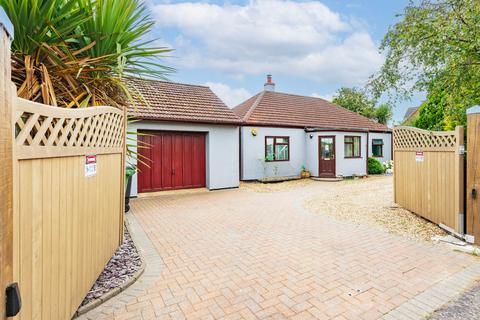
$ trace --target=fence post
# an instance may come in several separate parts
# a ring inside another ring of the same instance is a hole
[[[0,157],[2,164],[0,170],[0,319],[6,319],[5,289],[12,282],[13,276],[13,170],[12,148],[13,140],[12,117],[13,94],[11,78],[11,69],[10,46],[13,35],[13,26],[0,5]]]
[[[464,187],[465,186],[464,181],[464,126],[456,126],[455,131],[456,140],[455,161],[455,196],[455,208],[458,215],[456,220],[457,222],[455,228],[460,234],[464,234],[466,230],[465,229],[464,214],[465,216],[464,196],[465,192]]]
[[[473,236],[473,240],[476,244],[480,244],[480,106],[475,106],[467,110],[467,144],[468,148],[467,157],[467,181],[466,190],[467,212],[467,234]]]

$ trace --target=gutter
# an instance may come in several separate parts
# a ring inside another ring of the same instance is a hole
[[[152,117],[139,117],[134,115],[130,115],[131,118],[136,122],[141,121],[162,122],[184,123],[203,124],[224,125],[234,126],[238,126],[238,127],[242,126],[242,122],[240,121],[224,121],[204,120],[200,120],[202,119],[196,120],[188,119],[188,120],[161,118],[163,119]]]
[[[332,128],[327,127],[311,128],[307,128],[307,126],[304,130],[306,131],[304,132],[318,132],[327,131],[352,132],[366,132],[370,131],[368,129],[360,128],[338,128],[340,127]]]
[[[392,131],[384,130],[375,130],[364,128],[348,128],[334,127],[336,128],[330,127],[306,127],[303,129],[307,132],[316,132],[329,131],[350,132],[363,132],[367,133],[368,132],[383,133],[387,133],[392,134]]]

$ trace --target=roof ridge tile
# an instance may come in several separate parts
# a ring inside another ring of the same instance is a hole
[[[242,120],[244,121],[248,121],[247,120],[250,116],[255,110],[258,105],[262,99],[265,93],[265,91],[262,91],[258,96],[257,98],[243,118]]]

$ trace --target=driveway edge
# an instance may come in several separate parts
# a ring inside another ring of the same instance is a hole
[[[116,295],[95,308],[77,317],[78,320],[92,320],[113,314],[114,310],[126,305],[125,304],[145,293],[145,290],[152,286],[152,285],[159,275],[163,266],[163,262],[153,244],[133,214],[128,214],[125,218],[129,225],[130,234],[136,246],[137,250],[143,261],[145,266],[143,274],[139,276],[137,280],[128,287]]]
[[[452,277],[442,280],[426,290],[383,316],[382,319],[388,320],[399,319],[424,319],[450,301],[460,295],[480,278],[480,264],[474,264],[453,275]]]

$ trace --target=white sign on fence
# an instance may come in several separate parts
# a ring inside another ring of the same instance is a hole
[[[96,175],[97,167],[96,160],[96,156],[94,155],[87,155],[85,159],[86,159],[85,164],[85,177],[90,177]]]
[[[416,154],[415,158],[417,162],[424,162],[424,153],[422,152],[416,152]]]

